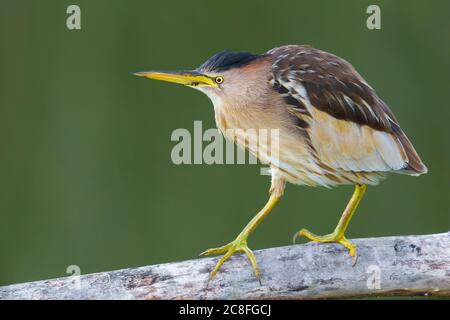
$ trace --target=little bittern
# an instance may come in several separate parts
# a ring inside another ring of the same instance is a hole
[[[275,48],[259,56],[244,52],[234,53],[227,50],[216,54],[195,70],[174,72],[160,71],[137,72],[137,76],[182,84],[203,91],[213,101],[217,126],[226,137],[247,148],[271,168],[271,180],[270,197],[267,203],[242,231],[235,240],[221,247],[206,250],[203,255],[224,254],[211,273],[212,278],[225,261],[236,252],[242,252],[248,256],[258,279],[260,274],[254,254],[247,246],[247,238],[276,205],[282,196],[286,182],[301,185],[328,187],[343,184],[355,184],[355,190],[334,231],[322,237],[304,229],[300,230],[295,236],[304,236],[315,242],[336,242],[347,248],[351,256],[356,257],[356,246],[345,237],[346,229],[368,185],[376,185],[387,172],[415,175],[425,174],[427,170],[393,113],[370,86],[347,61],[334,55],[308,46],[290,45]],[[275,153],[268,153],[267,140],[258,140],[258,150],[249,147],[246,132],[255,132],[248,129],[278,130],[278,148]],[[231,136],[228,129],[239,129]]]

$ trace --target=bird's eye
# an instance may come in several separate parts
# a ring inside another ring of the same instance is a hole
[[[222,84],[224,82],[224,78],[220,76],[218,76],[215,78],[215,82],[218,84]]]

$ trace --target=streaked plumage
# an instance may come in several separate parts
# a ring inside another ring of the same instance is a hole
[[[427,169],[404,133],[393,113],[375,92],[348,62],[332,54],[306,46],[290,45],[273,49],[260,55],[243,52],[236,53],[228,51],[219,52],[193,71],[168,72],[164,71],[152,71],[136,73],[140,76],[183,84],[199,90],[208,95],[213,102],[217,126],[227,138],[246,148],[263,162],[270,165],[272,174],[271,196],[267,204],[249,223],[235,240],[221,247],[207,250],[204,254],[225,253],[212,272],[213,277],[222,265],[235,251],[246,253],[258,278],[259,274],[255,256],[247,245],[247,237],[280,200],[287,182],[312,186],[332,186],[342,184],[355,184],[355,190],[334,232],[324,236],[318,236],[303,228],[296,235],[305,236],[314,241],[340,243],[348,249],[351,256],[356,257],[356,247],[343,235],[366,189],[365,184],[374,185],[389,172],[417,175],[426,173]],[[276,130],[280,134],[274,151],[272,139],[258,139],[257,130]],[[249,143],[257,140],[257,144]]]
[[[375,92],[348,62],[336,56],[311,47],[290,45],[273,49],[260,56],[243,53],[222,52],[216,55],[199,68],[199,72],[233,72],[233,63],[238,65],[239,76],[230,75],[234,82],[227,95],[217,97],[215,92],[205,91],[212,98],[215,108],[217,126],[225,133],[226,129],[280,129],[280,145],[278,174],[286,181],[297,184],[330,186],[338,184],[375,184],[388,172],[394,172],[415,175],[427,172],[425,167],[391,111]],[[244,145],[250,138],[242,136],[234,139],[239,144]],[[276,95],[266,93],[271,89]],[[249,77],[258,78],[256,82]],[[271,158],[269,154],[262,158]],[[249,150],[256,155],[256,150]],[[268,149],[260,146],[261,150]]]
[[[426,169],[410,142],[401,129],[393,113],[375,92],[348,62],[334,55],[313,48],[302,46],[286,46],[271,50],[267,53],[272,57],[274,74],[272,82],[274,87],[283,97],[291,113],[300,119],[299,125],[303,130],[305,138],[311,145],[311,154],[319,164],[324,164],[334,170],[331,174],[354,183],[369,183],[359,179],[368,179],[375,183],[379,177],[378,173],[383,173],[391,171],[415,175],[425,173]],[[362,173],[356,178],[346,173],[350,171],[352,173]]]

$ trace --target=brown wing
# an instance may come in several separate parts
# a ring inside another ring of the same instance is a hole
[[[411,174],[425,173],[426,169],[410,142],[401,129],[393,113],[374,91],[348,62],[334,55],[313,48],[302,46],[286,46],[271,50],[267,54],[272,56],[274,73],[272,83],[274,88],[282,95],[292,114],[299,119],[298,125],[307,135],[313,150],[320,161],[335,168],[352,171],[400,171]]]

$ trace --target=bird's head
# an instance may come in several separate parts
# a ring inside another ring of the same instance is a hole
[[[213,101],[214,105],[226,102],[233,104],[245,105],[246,102],[253,101],[261,97],[260,90],[264,90],[267,86],[269,78],[268,69],[270,65],[266,55],[256,55],[246,52],[237,52],[223,51],[214,55],[199,67],[193,70],[185,71],[146,71],[134,73],[134,75],[147,78],[181,84],[196,89],[205,93]]]

